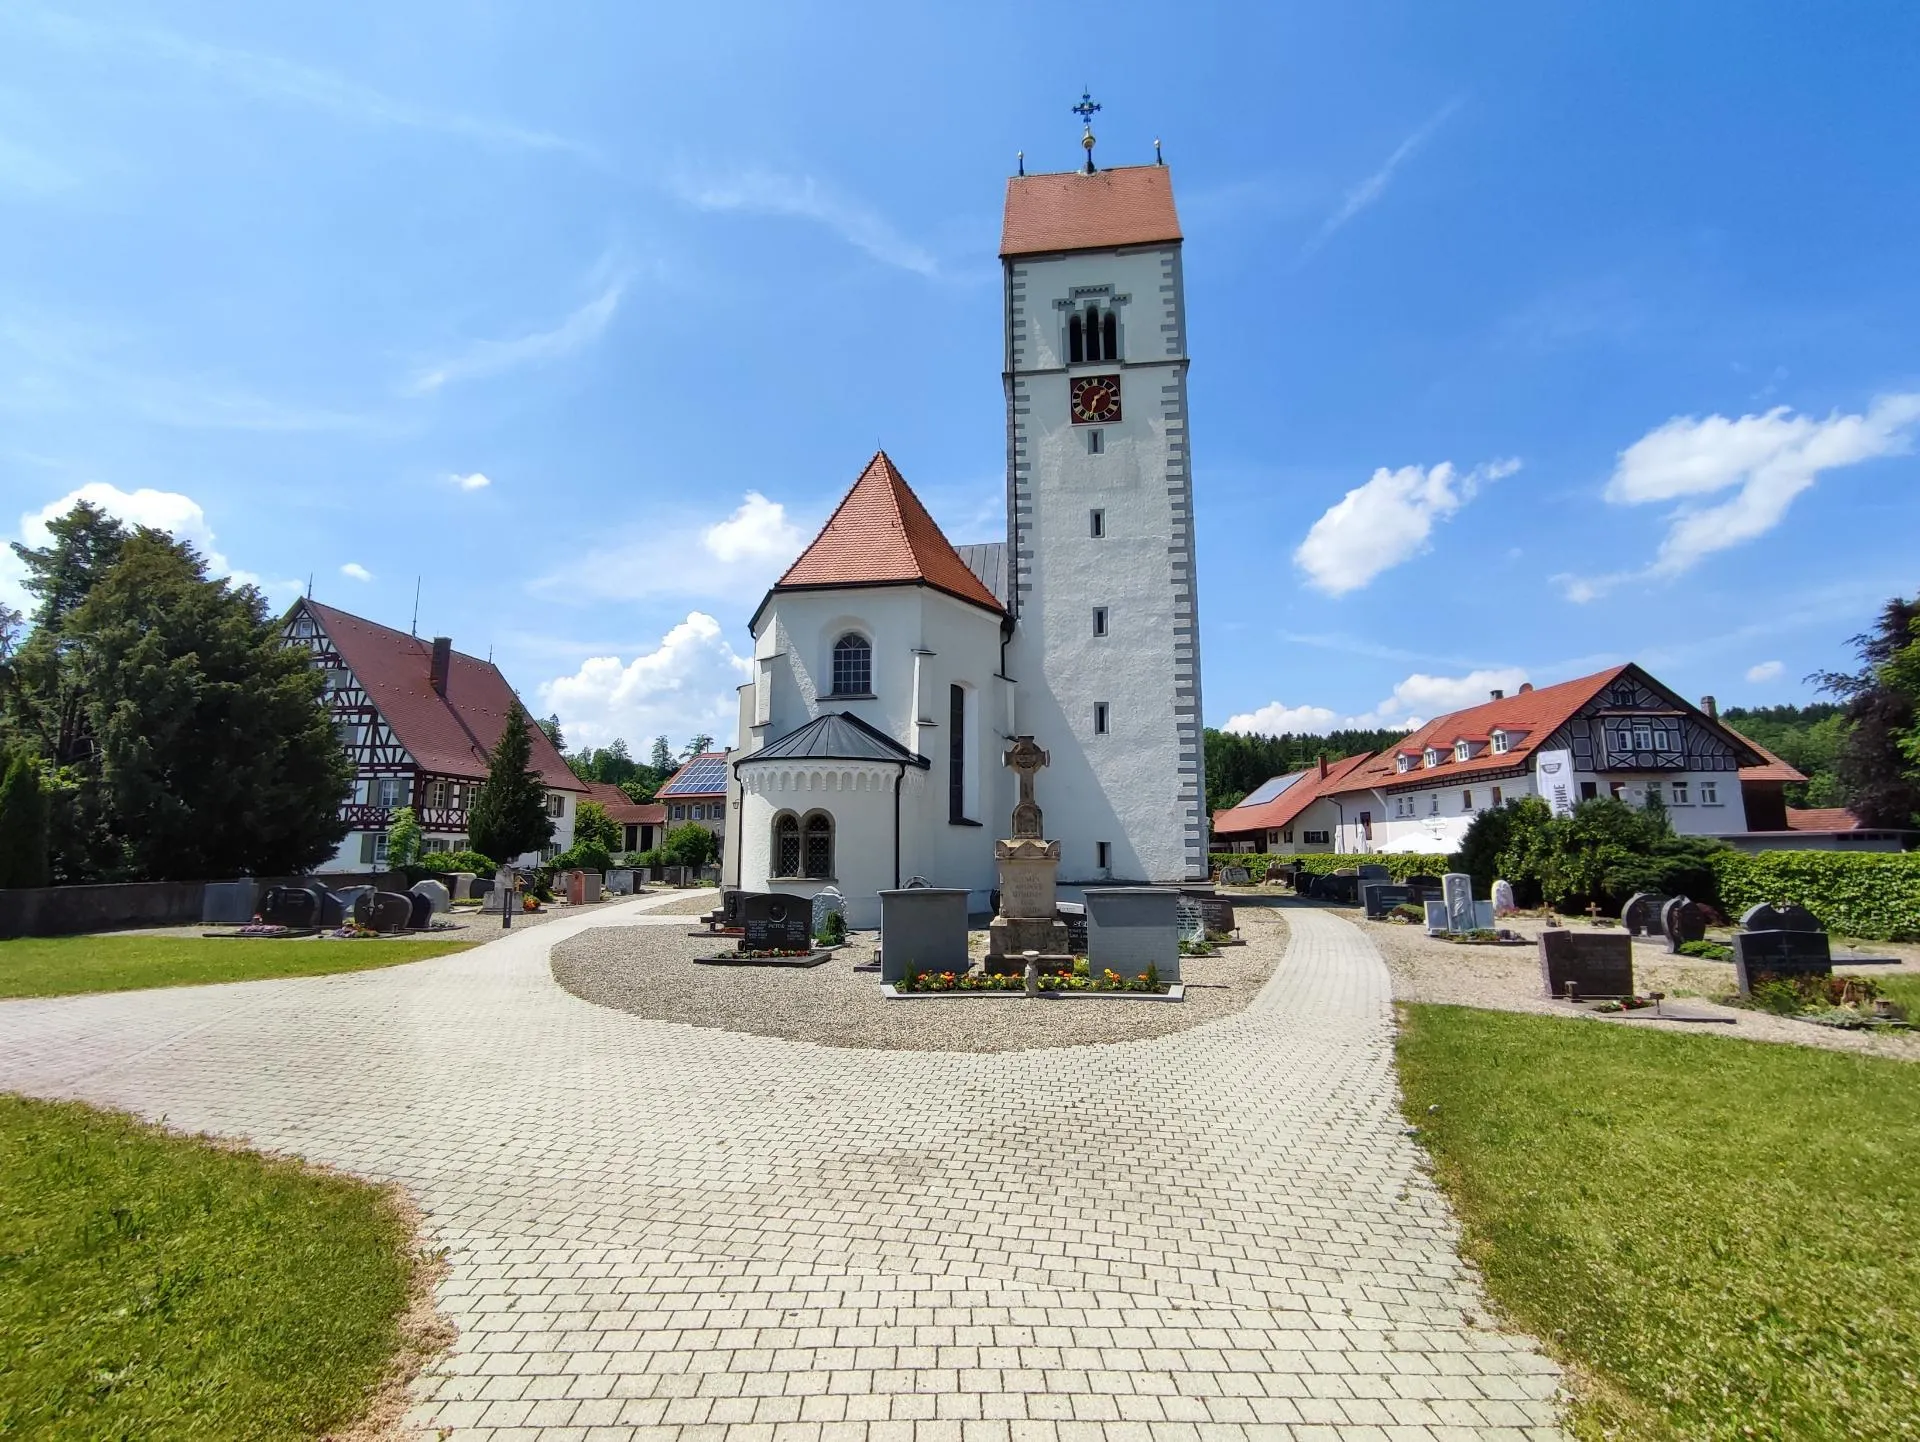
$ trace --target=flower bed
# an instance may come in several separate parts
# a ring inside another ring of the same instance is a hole
[[[810,967],[819,965],[830,959],[832,951],[824,949],[738,949],[693,959],[699,965],[741,965]]]
[[[1907,1024],[1906,1009],[1894,1002],[1880,1000],[1880,985],[1869,977],[1800,975],[1783,977],[1764,973],[1753,978],[1751,994],[1728,996],[1727,1003],[1807,1022],[1848,1030],[1883,1028],[1903,1029]]]
[[[1183,1000],[1183,986],[1162,982],[1152,967],[1130,979],[1108,968],[1098,976],[1057,973],[1040,976],[1037,995],[1051,998],[1087,996],[1152,1000]],[[1027,983],[1021,974],[992,974],[972,970],[915,973],[882,988],[884,997],[901,999],[934,996],[982,995],[1025,996]]]

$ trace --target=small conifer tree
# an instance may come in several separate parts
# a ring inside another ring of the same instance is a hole
[[[552,842],[553,822],[547,811],[545,781],[532,768],[528,718],[515,706],[500,739],[491,753],[488,777],[479,788],[468,820],[471,849],[510,863],[522,854],[539,850]]]

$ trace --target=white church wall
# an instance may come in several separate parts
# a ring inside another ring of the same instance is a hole
[[[1171,881],[1205,877],[1198,666],[1185,396],[1185,346],[1177,246],[1014,261],[1008,268],[1009,311],[1012,317],[1015,511],[1012,534],[1019,617],[1009,668],[1017,683],[1015,730],[1031,734],[1054,758],[1037,782],[1047,833],[1063,842],[1062,881],[1112,879]],[[1121,360],[1062,366],[1065,314],[1054,302],[1084,303],[1083,288],[1106,286],[1121,318]],[[1096,427],[1071,422],[1071,380],[1096,373],[1121,376],[1121,420]],[[1106,607],[1108,635],[1094,636],[1094,607]],[[1107,733],[1096,734],[1096,707],[1106,705]],[[1101,432],[1101,452],[1089,453],[1088,433]],[[1101,842],[1110,848],[1108,869],[1099,868]]]

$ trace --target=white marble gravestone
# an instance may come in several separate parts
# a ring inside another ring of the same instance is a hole
[[[1442,877],[1443,897],[1450,930],[1457,932],[1465,932],[1475,929],[1476,921],[1471,876],[1461,873],[1448,873]]]
[[[840,914],[844,922],[845,910],[844,896],[837,887],[829,886],[816,893],[812,899],[811,927],[813,935],[818,938],[829,914]]]
[[[1493,909],[1496,914],[1516,910],[1515,894],[1511,883],[1503,879],[1498,879],[1493,884],[1491,898]]]

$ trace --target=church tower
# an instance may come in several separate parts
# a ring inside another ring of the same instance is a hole
[[[1143,166],[1097,169],[1089,125],[1083,170],[1019,176],[1008,181],[1002,240],[1008,452],[1008,606],[1017,624],[1006,667],[1014,682],[1014,732],[1032,735],[1053,757],[1042,783],[1047,834],[1062,841],[1060,882],[1174,882],[1205,879],[1200,674],[1187,404],[1187,368],[1180,230],[1168,170],[1159,161]],[[1089,121],[1096,107],[1085,96],[1076,111]]]

